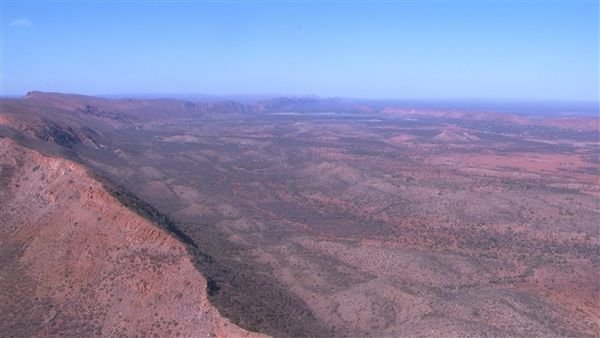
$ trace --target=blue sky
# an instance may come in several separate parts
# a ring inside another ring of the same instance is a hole
[[[498,1],[300,2],[148,2],[140,1],[118,2],[32,2],[3,0],[1,19],[1,70],[2,94],[23,94],[30,90],[69,92],[88,94],[196,93],[211,94],[281,94],[381,98],[479,98],[599,100],[599,1]]]

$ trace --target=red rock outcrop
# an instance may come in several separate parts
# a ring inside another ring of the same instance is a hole
[[[81,165],[64,159],[48,157],[6,139],[0,139],[0,239],[0,278],[2,285],[0,289],[0,332],[7,336],[170,336],[182,336],[255,337],[260,335],[243,330],[222,317],[207,299],[206,280],[194,266],[186,246],[166,231],[121,204]]]

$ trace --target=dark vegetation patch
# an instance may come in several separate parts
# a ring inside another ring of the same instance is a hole
[[[54,142],[49,142],[34,136],[27,135],[27,134],[13,128],[4,125],[0,125],[0,138],[8,138],[13,140],[18,144],[25,147],[33,149],[47,156],[58,156],[80,163],[81,162],[74,149],[60,145]]]
[[[81,143],[81,139],[76,135],[71,127],[62,127],[54,123],[49,121],[45,121],[47,127],[43,129],[37,129],[34,134],[39,138],[43,140],[53,142],[61,146],[68,148],[73,148],[77,144]]]

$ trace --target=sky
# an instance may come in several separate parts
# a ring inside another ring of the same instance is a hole
[[[101,95],[134,94],[207,94],[220,95],[253,94],[308,95],[367,98],[430,99],[499,99],[599,101],[599,1],[564,1],[353,1],[326,2],[316,1],[214,1],[51,1],[1,0],[0,95],[22,95],[32,90]]]

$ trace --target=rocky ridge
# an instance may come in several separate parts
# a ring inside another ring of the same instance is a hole
[[[1,309],[0,331],[9,336],[92,336],[131,336],[138,334],[145,336],[180,336],[257,337],[261,335],[243,330],[222,317],[207,299],[207,281],[194,266],[187,247],[165,230],[121,204],[102,184],[81,165],[65,159],[45,156],[7,139],[0,139],[0,212],[2,216],[0,253]]]

